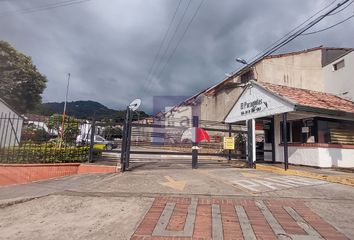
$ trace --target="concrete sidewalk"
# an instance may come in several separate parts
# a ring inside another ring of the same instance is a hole
[[[354,173],[346,172],[342,171],[339,169],[323,169],[311,167],[290,165],[288,170],[285,171],[283,164],[270,164],[256,164],[256,169],[258,170],[269,171],[275,173],[288,175],[304,177],[316,179],[334,183],[338,183],[346,185],[354,186]]]
[[[183,159],[168,161],[143,166],[127,172],[118,174],[89,174],[77,175],[35,183],[0,188],[0,239],[16,240],[59,239],[77,239],[81,240],[92,239],[117,239],[121,240],[134,239],[228,239],[234,238],[245,239],[354,239],[354,230],[352,226],[354,221],[354,192],[352,187],[318,180],[252,169],[225,167],[221,164],[200,165],[200,169],[194,169]]]

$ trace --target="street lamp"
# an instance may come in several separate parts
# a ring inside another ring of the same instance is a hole
[[[248,82],[252,77],[254,80],[258,80],[254,77],[254,73],[255,71],[258,77],[258,74],[254,65],[254,64],[251,63],[251,64],[246,61],[245,59],[241,58],[236,58],[235,61],[244,65],[247,65],[245,66],[240,70],[244,70],[242,71],[247,72],[248,70],[252,70],[248,72],[250,73],[245,73],[249,76],[245,77],[247,78],[244,83]],[[241,77],[241,83],[242,81],[242,75]]]
[[[236,62],[246,65],[248,65],[247,61],[245,59],[241,58],[236,58],[236,60],[235,58]]]

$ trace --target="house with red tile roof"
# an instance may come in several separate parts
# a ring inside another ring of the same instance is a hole
[[[288,163],[327,167],[354,167],[354,138],[353,115],[354,85],[354,50],[350,48],[332,48],[320,46],[314,48],[293,52],[268,56],[262,58],[230,74],[220,82],[198,93],[172,108],[170,112],[178,112],[178,109],[188,106],[192,107],[194,112],[200,120],[244,124],[248,122],[255,128],[253,132],[254,149],[248,151],[254,151],[253,160],[274,162],[279,161],[285,161],[283,152],[282,134],[287,133]],[[248,93],[254,97],[250,100],[241,101]],[[285,125],[281,124],[284,114],[286,118]],[[261,95],[262,99],[256,97],[257,92]]]
[[[320,167],[333,167],[350,168],[354,167],[354,102],[333,94],[310,90],[268,83],[264,83],[251,80],[244,89],[225,119],[226,123],[235,123],[245,121],[251,126],[253,148],[249,150],[253,162],[257,160],[256,146],[257,144],[255,138],[256,132],[255,121],[262,122],[263,126],[258,130],[262,130],[265,136],[263,146],[270,144],[272,161],[277,162],[284,162],[286,167],[289,164],[306,165]]]

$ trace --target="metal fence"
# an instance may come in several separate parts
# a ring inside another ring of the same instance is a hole
[[[176,151],[180,152],[191,153],[192,140],[185,136],[186,131],[192,128],[192,124],[190,123],[182,125],[181,127],[179,119],[170,120],[166,120],[161,118],[159,119],[155,119],[154,122],[149,124],[136,122],[132,122],[131,145],[133,147],[144,149],[142,148]],[[223,148],[223,138],[230,135],[233,137],[237,137],[243,140],[242,145],[238,144],[238,148],[234,151],[231,152],[233,158],[245,158],[245,146],[246,132],[241,125],[230,125],[214,121],[207,121],[199,120],[199,127],[205,130],[210,137],[210,141],[203,141],[198,144],[199,150],[199,154],[203,155],[204,154],[219,156],[228,157],[229,151],[225,151]]]
[[[57,119],[51,119],[47,117],[43,117],[36,119],[30,119],[11,113],[0,113],[0,163],[57,163],[84,162],[89,160],[90,152],[90,148],[87,142],[83,144],[78,144],[77,138],[84,130],[90,124],[76,120],[67,118],[64,123],[64,129],[63,131],[61,121]]]
[[[199,120],[199,117],[193,117],[193,120],[188,119],[168,118],[154,118],[147,121],[145,120],[132,123],[128,113],[127,115],[123,130],[123,135],[121,155],[122,172],[130,167],[130,163],[134,163],[134,158],[142,155],[145,161],[149,161],[148,155],[152,156],[152,161],[157,155],[164,156],[168,155],[183,156],[181,155],[191,156],[192,167],[197,169],[199,161],[201,163],[205,160],[221,160],[225,159],[230,160],[240,160],[247,161],[246,148],[246,137],[247,131],[240,125],[232,125],[219,122]],[[192,133],[188,134],[188,132],[194,131],[196,127],[204,129],[210,137],[210,141],[198,143],[192,140]],[[237,144],[238,148],[234,150],[224,150],[223,140],[225,136],[233,136],[241,140],[242,144]],[[204,157],[198,159],[198,155]],[[209,159],[204,158],[209,156]],[[213,161],[216,163],[220,161]]]
[[[191,160],[195,158],[195,153],[200,156],[200,163],[208,157],[214,160],[221,159],[246,161],[247,157],[246,150],[246,132],[242,125],[231,125],[219,122],[200,120],[196,122],[183,119],[154,118],[147,121],[124,122],[130,127],[115,122],[81,121],[71,118],[66,118],[63,127],[60,115],[56,118],[39,116],[26,118],[12,113],[0,113],[0,163],[65,163],[94,161],[114,157],[116,162],[121,161],[122,165],[127,158],[127,168],[132,155],[132,161],[140,156],[146,159],[150,155],[152,159],[157,155],[164,155],[191,156]],[[195,145],[186,132],[196,126],[203,129],[210,135],[210,141],[204,141]],[[235,150],[224,150],[223,145],[224,136],[233,136],[237,141]],[[125,144],[130,145],[127,149]],[[192,150],[197,147],[198,151]],[[126,137],[121,140],[122,135]]]

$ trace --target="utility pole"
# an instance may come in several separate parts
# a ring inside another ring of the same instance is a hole
[[[61,133],[59,147],[60,149],[63,141],[64,135],[65,121],[66,113],[67,103],[69,88],[71,74],[69,72],[68,74],[67,83],[66,94],[65,99],[63,112],[62,116]]]

